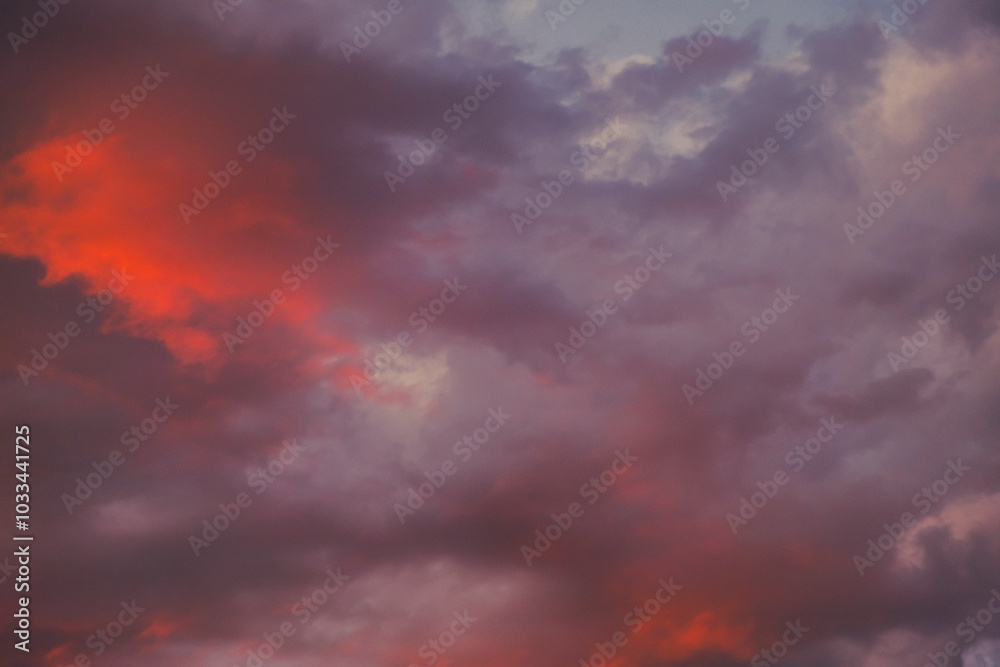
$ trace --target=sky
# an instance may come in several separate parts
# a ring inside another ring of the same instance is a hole
[[[100,667],[760,667],[991,667],[1000,664],[1000,207],[1000,4],[994,0],[859,1],[353,0],[14,0],[0,5],[0,418],[10,446],[2,470],[1,665]]]

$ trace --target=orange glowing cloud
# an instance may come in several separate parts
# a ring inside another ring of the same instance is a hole
[[[251,312],[253,299],[265,299],[276,289],[290,290],[282,281],[283,273],[310,251],[317,241],[298,228],[295,199],[284,200],[279,194],[290,190],[299,166],[276,159],[257,159],[253,181],[265,180],[274,186],[239,197],[220,196],[190,225],[185,225],[177,208],[193,187],[203,186],[211,167],[176,170],[178,156],[167,136],[158,140],[162,152],[153,160],[133,149],[126,129],[106,138],[67,174],[52,166],[66,160],[67,146],[85,147],[80,135],[56,137],[39,143],[0,167],[6,193],[0,207],[0,214],[6,221],[4,251],[12,255],[37,257],[47,266],[46,285],[77,275],[84,277],[89,294],[107,288],[115,270],[135,276],[117,298],[126,306],[120,318],[104,326],[162,342],[183,362],[208,361],[224,350],[222,331],[235,328],[235,315]],[[297,326],[309,323],[320,310],[337,304],[335,293],[304,289],[280,306],[280,317]],[[344,350],[352,346],[327,334],[323,343]]]

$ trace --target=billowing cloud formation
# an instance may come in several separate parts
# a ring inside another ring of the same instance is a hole
[[[564,49],[559,41],[603,15],[620,30],[639,9],[570,3],[250,2],[108,2],[5,4],[0,13],[6,36],[0,71],[10,93],[0,109],[0,274],[4,286],[1,406],[12,443],[15,425],[30,425],[30,530],[16,530],[13,481],[2,506],[13,534],[30,535],[30,654],[16,649],[17,600],[5,608],[5,664],[194,666],[631,665],[989,665],[1000,661],[1000,506],[998,436],[1000,192],[1000,11],[996,2],[842,4],[834,14],[809,9],[793,24],[740,0],[704,12],[702,28],[680,35],[692,8],[657,8],[665,27],[657,50],[616,57],[606,44]],[[6,556],[2,586],[15,585],[17,557]]]

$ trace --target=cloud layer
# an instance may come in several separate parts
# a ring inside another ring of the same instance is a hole
[[[0,280],[4,289],[0,378],[4,423],[31,425],[31,654],[13,649],[14,623],[5,622],[7,665],[187,665],[364,666],[737,665],[923,665],[954,642],[956,666],[1000,662],[1000,624],[984,622],[1000,610],[998,317],[1000,9],[986,0],[899,7],[841,2],[842,18],[786,27],[770,20],[724,23],[679,36],[665,31],[658,51],[609,60],[602,47],[556,49],[543,57],[528,21],[547,32],[558,3],[511,1],[499,8],[431,3],[260,2],[69,3],[31,32],[38,4],[11,2],[0,10],[7,37],[0,73],[12,93],[0,109]],[[557,31],[611,9],[585,3]]]

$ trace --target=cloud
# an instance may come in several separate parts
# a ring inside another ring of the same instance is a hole
[[[572,665],[614,644],[616,665],[743,665],[781,641],[790,621],[810,628],[782,662],[817,665],[917,663],[942,644],[995,583],[997,290],[990,280],[962,300],[951,298],[1000,247],[995,218],[998,37],[990,3],[930,4],[887,40],[864,12],[776,35],[767,21],[716,39],[682,72],[672,57],[689,36],[666,39],[659,50],[611,60],[596,46],[535,58],[530,36],[515,26],[543,9],[534,2],[506,3],[503,22],[475,25],[448,3],[244,3],[220,19],[210,3],[65,5],[20,52],[3,55],[0,73],[18,91],[0,110],[0,258],[3,415],[32,427],[32,513],[39,547],[33,560],[33,664],[99,657],[89,639],[133,599],[148,610],[98,659],[110,665],[241,664],[288,621],[294,629],[272,659],[287,665],[479,664]],[[959,456],[973,468],[860,578],[853,560],[915,504],[913,498]],[[950,318],[899,370],[889,357],[942,308]],[[899,180],[906,188],[854,241],[844,232]],[[128,439],[167,397],[181,407],[132,451]],[[998,629],[990,625],[963,656],[968,665],[989,658]],[[347,62],[340,45],[373,20],[369,44]],[[644,606],[671,577],[684,587],[662,610]],[[474,438],[497,408],[511,419],[481,443]],[[395,507],[421,487],[423,504],[403,523]],[[18,27],[31,2],[0,9],[3,25]],[[337,567],[350,578],[336,593],[316,593]],[[819,423],[832,419],[844,427],[817,448]],[[947,127],[960,136],[948,150],[927,151]],[[386,183],[403,159],[414,168],[394,189]],[[652,251],[670,255],[656,271],[645,261]],[[731,181],[749,159],[752,173],[737,187]],[[638,459],[624,471],[614,463],[623,451]],[[728,513],[746,519],[734,536]],[[529,568],[521,547],[540,551]]]

